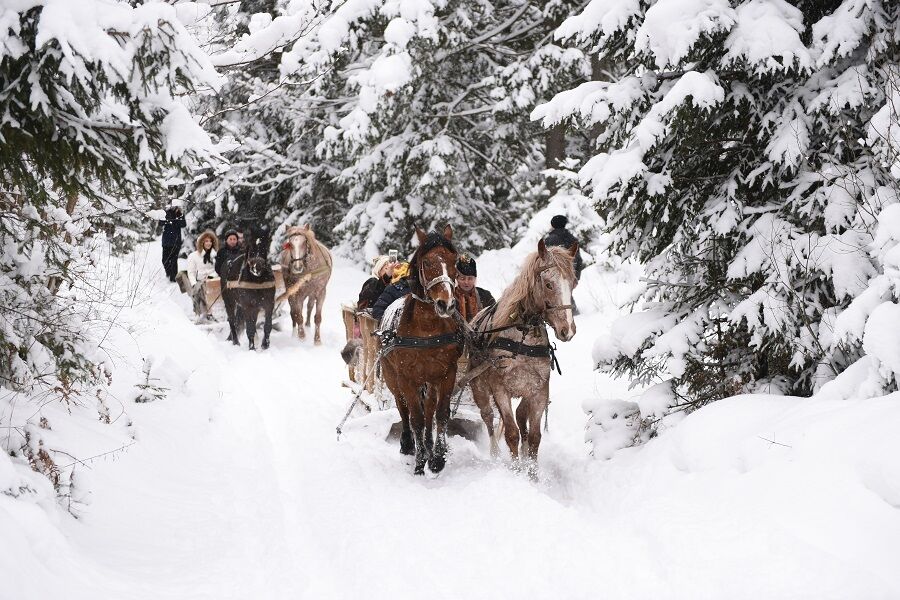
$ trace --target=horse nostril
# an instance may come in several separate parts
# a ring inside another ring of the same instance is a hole
[[[563,340],[568,339],[569,330],[567,327],[563,327],[560,331],[561,337]]]

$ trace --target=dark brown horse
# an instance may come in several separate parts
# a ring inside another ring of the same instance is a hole
[[[456,377],[457,363],[462,351],[457,323],[453,318],[456,302],[454,296],[457,254],[452,242],[452,230],[448,225],[441,234],[415,230],[420,244],[411,261],[409,277],[411,292],[404,300],[403,312],[393,340],[387,339],[380,361],[384,382],[393,394],[402,422],[401,453],[409,455],[415,453],[415,474],[423,474],[426,461],[431,472],[440,472],[445,466],[447,446],[446,432],[450,414],[450,400]],[[432,429],[436,423],[437,438],[432,440]]]
[[[270,236],[266,231],[252,230],[245,235],[244,256],[228,263],[225,272],[226,286],[228,293],[223,295],[230,329],[230,339],[235,345],[239,345],[238,327],[240,314],[244,321],[250,349],[255,349],[256,324],[260,309],[264,311],[265,318],[262,345],[263,350],[268,348],[271,330],[275,296],[275,279],[273,271],[268,262],[268,251],[270,243]]]

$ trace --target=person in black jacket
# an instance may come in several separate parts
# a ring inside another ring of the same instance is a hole
[[[544,242],[546,246],[556,246],[568,248],[573,244],[578,242],[574,235],[566,228],[568,221],[567,217],[563,215],[556,215],[551,220],[552,231],[545,237]],[[583,260],[579,250],[574,259],[574,266],[576,278],[580,280],[580,276],[584,266]]]
[[[387,308],[396,300],[405,296],[410,293],[410,286],[407,279],[409,272],[409,263],[399,263],[395,269],[392,283],[386,287],[372,307],[372,315],[376,320],[380,322]]]
[[[457,286],[455,290],[455,295],[459,308],[459,312],[467,322],[472,320],[476,314],[484,308],[495,304],[495,300],[489,291],[476,286],[477,280],[477,266],[475,260],[464,253],[459,258],[456,265],[457,269]]]
[[[383,255],[378,257],[374,260],[372,272],[372,277],[365,281],[360,291],[357,303],[357,310],[362,311],[371,308],[378,299],[392,279],[396,263],[392,261],[389,256]]]
[[[181,229],[187,225],[182,210],[180,200],[173,200],[171,205],[165,209],[165,218],[159,221],[163,224],[162,239],[162,261],[165,272],[170,281],[174,282],[178,271],[177,263],[178,259],[178,253],[182,244],[182,238]]]
[[[216,256],[215,263],[215,270],[219,277],[224,279],[226,265],[233,260],[241,256],[243,252],[239,244],[236,230],[228,230],[224,236],[224,244]]]

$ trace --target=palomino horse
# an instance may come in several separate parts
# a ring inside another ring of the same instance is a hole
[[[332,257],[328,249],[316,239],[311,227],[307,224],[302,227],[292,227],[287,230],[285,243],[279,260],[287,290],[279,299],[288,298],[292,321],[297,330],[299,339],[305,339],[305,326],[303,316],[304,303],[307,303],[306,323],[312,322],[312,313],[315,308],[315,325],[314,342],[321,345],[320,325],[327,284],[332,272]]]
[[[529,471],[534,476],[541,435],[541,419],[549,400],[549,380],[554,358],[545,324],[549,324],[560,341],[569,341],[576,333],[572,308],[572,291],[577,282],[572,260],[578,250],[577,243],[568,248],[547,247],[541,239],[537,251],[527,257],[520,273],[505,291],[497,304],[480,312],[473,321],[473,328],[483,336],[485,352],[472,357],[470,369],[483,369],[471,382],[472,393],[490,435],[492,456],[499,453],[499,432],[495,432],[491,398],[498,407],[501,418],[501,427],[513,459],[519,459],[519,440],[521,432],[522,452],[530,460]],[[511,401],[516,396],[522,399],[513,417]]]
[[[457,364],[462,348],[457,322],[453,318],[456,302],[454,295],[457,253],[451,241],[453,231],[448,225],[441,235],[416,229],[419,245],[410,263],[410,279],[411,294],[404,299],[403,311],[394,336],[385,339],[380,361],[384,382],[393,394],[402,422],[400,452],[407,455],[415,453],[415,474],[423,474],[426,461],[431,472],[440,472],[445,466],[447,445],[446,432],[450,414],[450,400],[456,377]],[[432,440],[432,426],[436,421],[437,439]]]
[[[272,324],[275,294],[275,278],[267,258],[270,241],[268,232],[252,230],[245,237],[244,256],[226,264],[225,274],[227,294],[223,294],[230,330],[230,339],[236,345],[240,344],[237,329],[240,313],[244,319],[250,350],[255,349],[255,338],[257,318],[261,308],[264,312],[265,318],[262,345],[263,350],[268,348]]]

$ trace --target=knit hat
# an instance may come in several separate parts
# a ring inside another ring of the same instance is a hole
[[[470,256],[466,254],[462,254],[458,259],[456,266],[459,275],[470,276],[477,277],[477,268],[476,261]]]
[[[552,228],[556,229],[560,228],[564,228],[568,224],[568,220],[566,216],[562,215],[557,215],[552,218],[550,223]]]
[[[385,265],[386,265],[390,262],[390,258],[385,255],[380,255],[375,258],[373,262],[372,273],[373,277],[378,278],[382,278],[380,274]]]

